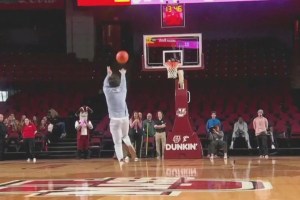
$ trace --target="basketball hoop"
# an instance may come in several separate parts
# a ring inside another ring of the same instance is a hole
[[[176,61],[169,61],[165,63],[165,66],[167,70],[168,74],[168,78],[171,79],[171,78],[176,79],[177,77],[177,72],[180,65],[180,63]]]

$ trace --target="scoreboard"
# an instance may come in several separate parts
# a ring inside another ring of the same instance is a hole
[[[80,6],[122,6],[131,5],[131,0],[77,0],[77,5]]]
[[[77,5],[80,6],[123,6],[136,5],[155,4],[159,5],[162,4],[167,4],[186,3],[208,3],[227,2],[241,2],[260,1],[270,1],[268,0],[178,0],[180,1],[176,0],[77,0]]]
[[[161,26],[162,28],[175,27],[184,27],[185,25],[185,9],[184,4],[163,4],[161,7]]]

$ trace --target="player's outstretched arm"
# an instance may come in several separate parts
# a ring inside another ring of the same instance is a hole
[[[121,73],[121,80],[120,87],[122,88],[126,88],[127,86],[125,74],[126,74],[126,69],[123,68],[118,71]]]
[[[112,75],[112,71],[110,67],[111,66],[107,66],[107,75],[104,80],[103,87],[104,88],[109,87],[108,78]]]
[[[107,76],[111,76],[112,75],[112,71],[110,66],[107,66]]]

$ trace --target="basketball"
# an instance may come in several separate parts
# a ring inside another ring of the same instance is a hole
[[[129,56],[127,52],[123,50],[121,51],[119,51],[116,55],[116,61],[120,64],[124,64],[128,62]]]

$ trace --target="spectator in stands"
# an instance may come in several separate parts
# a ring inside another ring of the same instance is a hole
[[[44,116],[41,121],[43,120],[44,123],[45,121],[45,125],[47,128],[48,141],[50,144],[50,137],[52,136],[50,136],[53,131],[53,124],[50,124],[48,120],[47,116]]]
[[[157,114],[157,119],[155,122],[154,129],[155,127],[155,137],[156,145],[157,159],[164,159],[164,153],[166,142],[166,123],[164,119],[163,120],[163,115],[162,111],[158,111]]]
[[[52,109],[51,109],[48,111],[47,120],[49,123],[50,125],[51,123],[53,127],[53,131],[55,130],[52,135],[52,139],[57,140],[58,138],[62,138],[66,137],[65,123],[61,117],[60,119],[58,112],[56,110]]]
[[[259,151],[260,158],[264,158],[263,157],[267,159],[268,157],[268,153],[267,138],[268,120],[264,117],[263,116],[263,110],[261,109],[259,109],[257,113],[258,115],[253,121],[253,127],[255,131],[255,134],[257,138],[258,143]]]
[[[6,126],[7,128],[8,126],[8,118],[5,118],[3,122]]]
[[[35,135],[37,132],[37,130],[34,124],[30,122],[31,121],[27,118],[25,118],[24,123],[24,125],[21,132],[23,132],[22,133],[24,144],[26,151],[27,159],[28,157],[27,162],[30,162],[32,158],[34,164],[36,162],[35,153]]]
[[[20,121],[19,125],[20,127],[21,130],[25,122],[26,115],[22,115]]]
[[[249,141],[248,127],[247,123],[241,118],[243,117],[239,117],[237,122],[235,122],[234,127],[234,129],[232,135],[232,139],[230,147],[230,149],[233,149],[234,144],[235,140],[237,137],[241,137],[245,138],[246,141],[248,146],[248,149],[251,149],[250,140]]]
[[[7,136],[7,128],[5,124],[4,123],[4,117],[1,113],[0,116],[0,161],[2,161],[4,156],[3,154],[4,154],[5,139]]]
[[[224,159],[227,159],[227,143],[223,140],[224,136],[224,134],[221,130],[219,125],[215,125],[217,126],[212,127],[210,131],[210,135],[209,138],[211,142],[209,146],[208,152],[210,156],[210,159],[213,159],[215,154],[216,154],[218,149],[223,149],[224,153]]]
[[[46,151],[48,150],[48,145],[50,142],[48,136],[49,132],[48,131],[48,126],[45,118],[44,117],[41,121],[39,126],[38,127],[38,133],[42,139],[42,149]]]
[[[143,116],[142,112],[138,112],[139,119],[142,121],[143,121]]]
[[[131,118],[130,119],[129,123],[130,129],[130,135],[132,144],[135,146],[137,156],[140,157],[141,157],[141,150],[143,138],[142,121],[139,116],[138,112],[134,112]]]
[[[39,123],[37,117],[38,116],[33,116],[32,121],[33,124],[37,127],[39,127]]]
[[[147,120],[146,118],[143,122],[143,130],[144,136],[146,139],[145,147],[146,149],[146,156],[148,156],[148,152],[149,142],[148,138],[150,137],[154,137],[155,133],[155,129],[154,126],[155,124],[153,120],[152,119],[152,114],[150,113],[147,114]],[[150,154],[150,156],[154,156],[154,152],[149,152]]]
[[[221,127],[221,123],[219,119],[217,118],[216,117],[216,111],[212,111],[211,114],[211,119],[208,120],[206,124],[206,129],[207,133],[210,133],[212,128],[215,128],[213,127],[217,126]]]
[[[14,114],[10,114],[10,115],[7,120],[8,126],[7,124],[8,134],[8,139],[7,143],[9,144],[13,144],[11,143],[18,145],[20,138],[19,132],[20,130],[19,122],[15,119]],[[19,146],[15,148],[17,148],[18,151]]]

